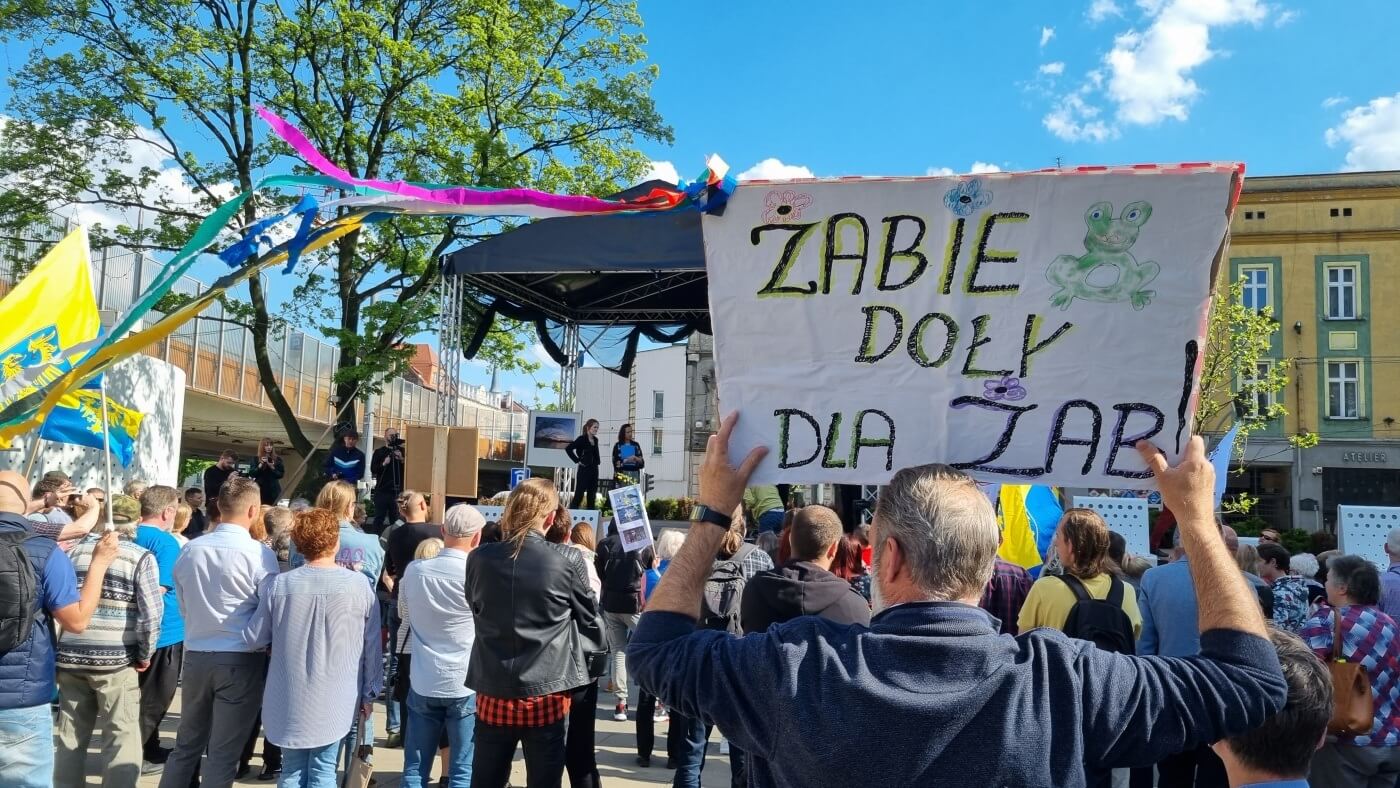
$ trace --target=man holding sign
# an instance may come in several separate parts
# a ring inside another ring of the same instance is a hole
[[[699,505],[689,535],[642,615],[629,649],[629,667],[638,682],[680,712],[717,725],[736,746],[754,755],[751,785],[925,785],[953,781],[975,763],[978,784],[1080,786],[1109,768],[1154,763],[1166,755],[1251,730],[1282,707],[1287,690],[1257,602],[1221,541],[1212,514],[1213,473],[1199,438],[1189,438],[1176,468],[1149,442],[1138,443],[1135,453],[1159,485],[1166,504],[1178,513],[1200,603],[1201,655],[1179,659],[1118,655],[1044,628],[1013,638],[998,636],[992,618],[976,606],[993,567],[999,533],[990,502],[967,475],[943,464],[904,468],[881,490],[872,526],[876,614],[868,628],[804,617],[741,637],[695,629],[705,580],[749,479],[768,451],[757,446],[736,469],[727,458],[738,415],[732,413],[709,442],[700,472]],[[831,742],[846,740],[853,729],[880,730],[877,747],[886,757],[854,759]]]

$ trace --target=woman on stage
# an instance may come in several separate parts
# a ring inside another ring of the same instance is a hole
[[[618,438],[612,452],[614,470],[615,474],[621,473],[632,476],[643,468],[645,464],[641,448],[634,438],[632,424],[623,424],[619,431]]]
[[[598,470],[600,463],[600,455],[597,437],[599,422],[595,419],[589,419],[584,424],[583,433],[565,449],[567,456],[578,465],[576,475],[575,488],[570,507],[578,510],[586,492],[588,509],[594,509],[598,483]]]

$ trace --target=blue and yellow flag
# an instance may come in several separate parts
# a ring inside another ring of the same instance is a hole
[[[0,410],[22,399],[40,394],[63,376],[95,347],[100,329],[100,321],[91,280],[87,233],[80,227],[60,241],[0,303]]]
[[[1063,511],[1053,488],[1042,485],[1018,485],[1002,484],[999,494],[1002,540],[998,555],[1004,560],[1035,572],[1041,567],[1051,539]]]
[[[100,320],[93,288],[86,230],[79,228],[60,241],[0,303],[0,409],[25,398],[39,398],[99,344]],[[43,439],[100,448],[104,446],[101,412],[102,398],[96,378],[89,387],[67,392],[45,419],[39,432]],[[111,450],[125,466],[131,462],[134,443],[143,414],[108,400]]]
[[[102,429],[102,394],[98,389],[84,388],[64,395],[45,420],[39,436],[47,440],[102,449],[104,445]],[[110,449],[124,467],[129,466],[133,458],[134,446],[144,416],[141,412],[124,407],[108,397],[107,404]]]

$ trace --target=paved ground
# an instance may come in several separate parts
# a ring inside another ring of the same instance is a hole
[[[668,722],[656,724],[656,738],[659,751],[653,754],[653,767],[643,770],[635,764],[635,726],[633,722],[617,722],[613,720],[611,705],[606,708],[601,704],[612,702],[612,696],[603,693],[597,713],[597,760],[604,784],[611,787],[654,785],[669,785],[674,772],[665,769],[665,741]],[[379,733],[374,757],[377,788],[399,788],[404,751],[384,747],[383,734]],[[719,754],[718,732],[711,741],[703,777],[703,787],[714,788],[729,785],[728,757]],[[162,728],[165,746],[172,746],[178,724],[179,695]],[[261,755],[254,757],[252,773],[248,779],[236,784],[248,788],[273,786],[271,782],[257,782],[256,777],[261,768]],[[518,750],[512,776],[512,785],[521,786],[525,783],[523,758]],[[89,786],[101,785],[95,768],[96,750],[90,753]],[[375,730],[382,733],[385,723],[383,704],[376,704]],[[142,778],[139,788],[157,788],[159,775]],[[441,774],[441,764],[435,764],[432,776],[436,780]]]

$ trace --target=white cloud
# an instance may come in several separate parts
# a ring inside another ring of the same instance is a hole
[[[1062,97],[1055,108],[1045,115],[1042,122],[1046,129],[1061,139],[1072,142],[1086,141],[1099,142],[1114,138],[1118,135],[1117,129],[1112,127],[1099,117],[1099,109],[1089,104],[1082,98],[1082,90]]]
[[[968,174],[981,174],[1002,172],[1002,168],[997,165],[980,161],[974,161],[970,168],[960,172],[948,167],[931,167],[927,169],[925,175],[941,177],[951,176],[965,173]]]
[[[1400,169],[1400,92],[1392,96],[1379,97],[1362,106],[1352,108],[1345,113],[1340,124],[1327,130],[1324,138],[1329,146],[1348,145],[1343,170],[1350,171]]]
[[[1038,68],[1039,73],[1044,75],[1055,76],[1063,74],[1065,67],[1065,63],[1057,61],[1043,64]]]
[[[1300,12],[1290,9],[1281,12],[1274,20],[1274,27],[1283,27],[1293,22],[1300,16]]]
[[[543,345],[539,342],[535,342],[530,349],[535,361],[539,362],[547,370],[558,370],[559,366],[549,354]]]
[[[1087,17],[1091,22],[1098,23],[1103,21],[1110,17],[1122,17],[1123,13],[1121,9],[1114,0],[1093,0],[1086,14]]]
[[[754,180],[775,180],[808,179],[815,177],[812,171],[804,166],[786,164],[776,158],[767,158],[737,175],[739,181]]]
[[[1242,23],[1258,25],[1264,21],[1271,9],[1260,0],[1137,0],[1149,23],[1144,30],[1132,28],[1116,36],[1111,50],[1102,59],[1107,72],[1092,71],[1078,89],[1063,96],[1042,121],[1047,129],[1063,139],[1100,141],[1117,136],[1123,125],[1154,125],[1168,118],[1184,122],[1201,90],[1190,73],[1220,53],[1210,47],[1211,30]],[[1090,9],[1090,19],[1108,17],[1112,3],[1095,2]],[[1100,117],[1100,101],[1114,106],[1112,121]]]
[[[671,184],[675,184],[679,183],[680,177],[674,164],[669,161],[650,161],[648,170],[643,179],[644,181],[656,179],[662,180]]]
[[[1325,99],[1321,105],[1324,109],[1329,109],[1344,103],[1348,101],[1348,97],[1339,95],[1335,95]]]
[[[1039,45],[1042,49],[1052,40],[1055,34],[1055,29],[1052,27],[1041,27]]]

